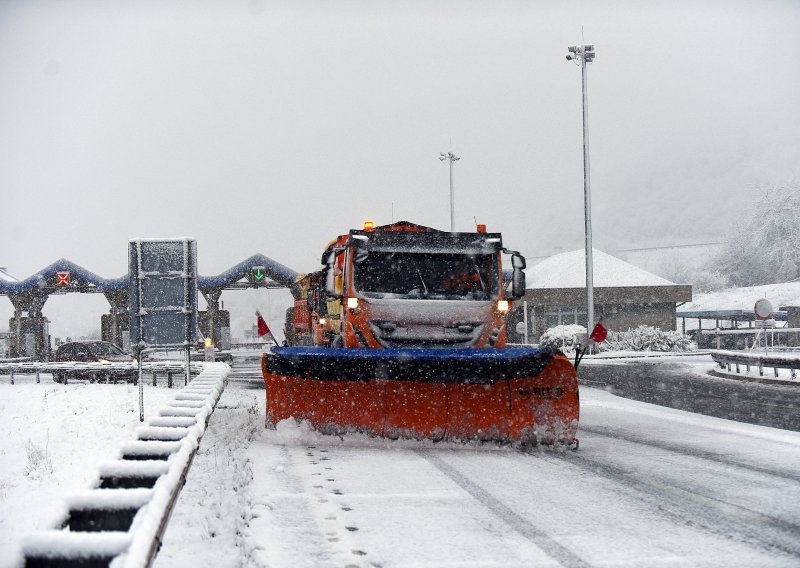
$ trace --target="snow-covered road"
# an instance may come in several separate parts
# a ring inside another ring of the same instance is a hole
[[[184,567],[202,560],[225,566],[800,566],[800,434],[713,418],[627,400],[596,389],[582,388],[581,445],[579,451],[544,449],[526,453],[506,447],[381,440],[358,435],[331,438],[288,423],[275,430],[262,430],[263,393],[231,384],[223,396],[208,433],[177,508],[157,564]]]

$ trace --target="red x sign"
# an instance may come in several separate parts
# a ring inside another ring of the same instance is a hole
[[[70,286],[70,272],[60,272],[55,275],[57,279],[56,284],[57,287]]]

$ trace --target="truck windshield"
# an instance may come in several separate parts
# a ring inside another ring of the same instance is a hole
[[[460,300],[489,300],[497,297],[499,290],[498,257],[492,254],[467,256],[462,254],[389,252],[372,252],[367,255],[355,257],[354,284],[357,291],[367,298],[394,298]]]

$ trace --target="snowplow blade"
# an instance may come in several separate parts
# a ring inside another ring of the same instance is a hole
[[[392,438],[456,439],[551,444],[574,444],[579,418],[578,384],[575,369],[563,354],[546,349],[520,348],[476,350],[466,349],[338,349],[314,347],[283,347],[263,356],[262,365],[266,388],[266,424],[273,426],[288,417],[306,421],[323,432],[338,433],[356,431]]]

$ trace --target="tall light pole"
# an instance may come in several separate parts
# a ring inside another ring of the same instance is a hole
[[[587,332],[591,334],[594,324],[593,275],[592,244],[591,209],[589,148],[588,117],[587,77],[586,65],[595,59],[594,45],[568,46],[569,52],[566,56],[567,60],[578,60],[581,66],[582,80],[583,133],[584,190],[585,212],[585,250],[586,272],[587,306]]]
[[[451,232],[455,232],[454,203],[453,174],[453,163],[461,158],[454,155],[451,151],[446,153],[441,153],[439,158],[441,162],[449,161],[450,179],[450,206],[451,228]]]

